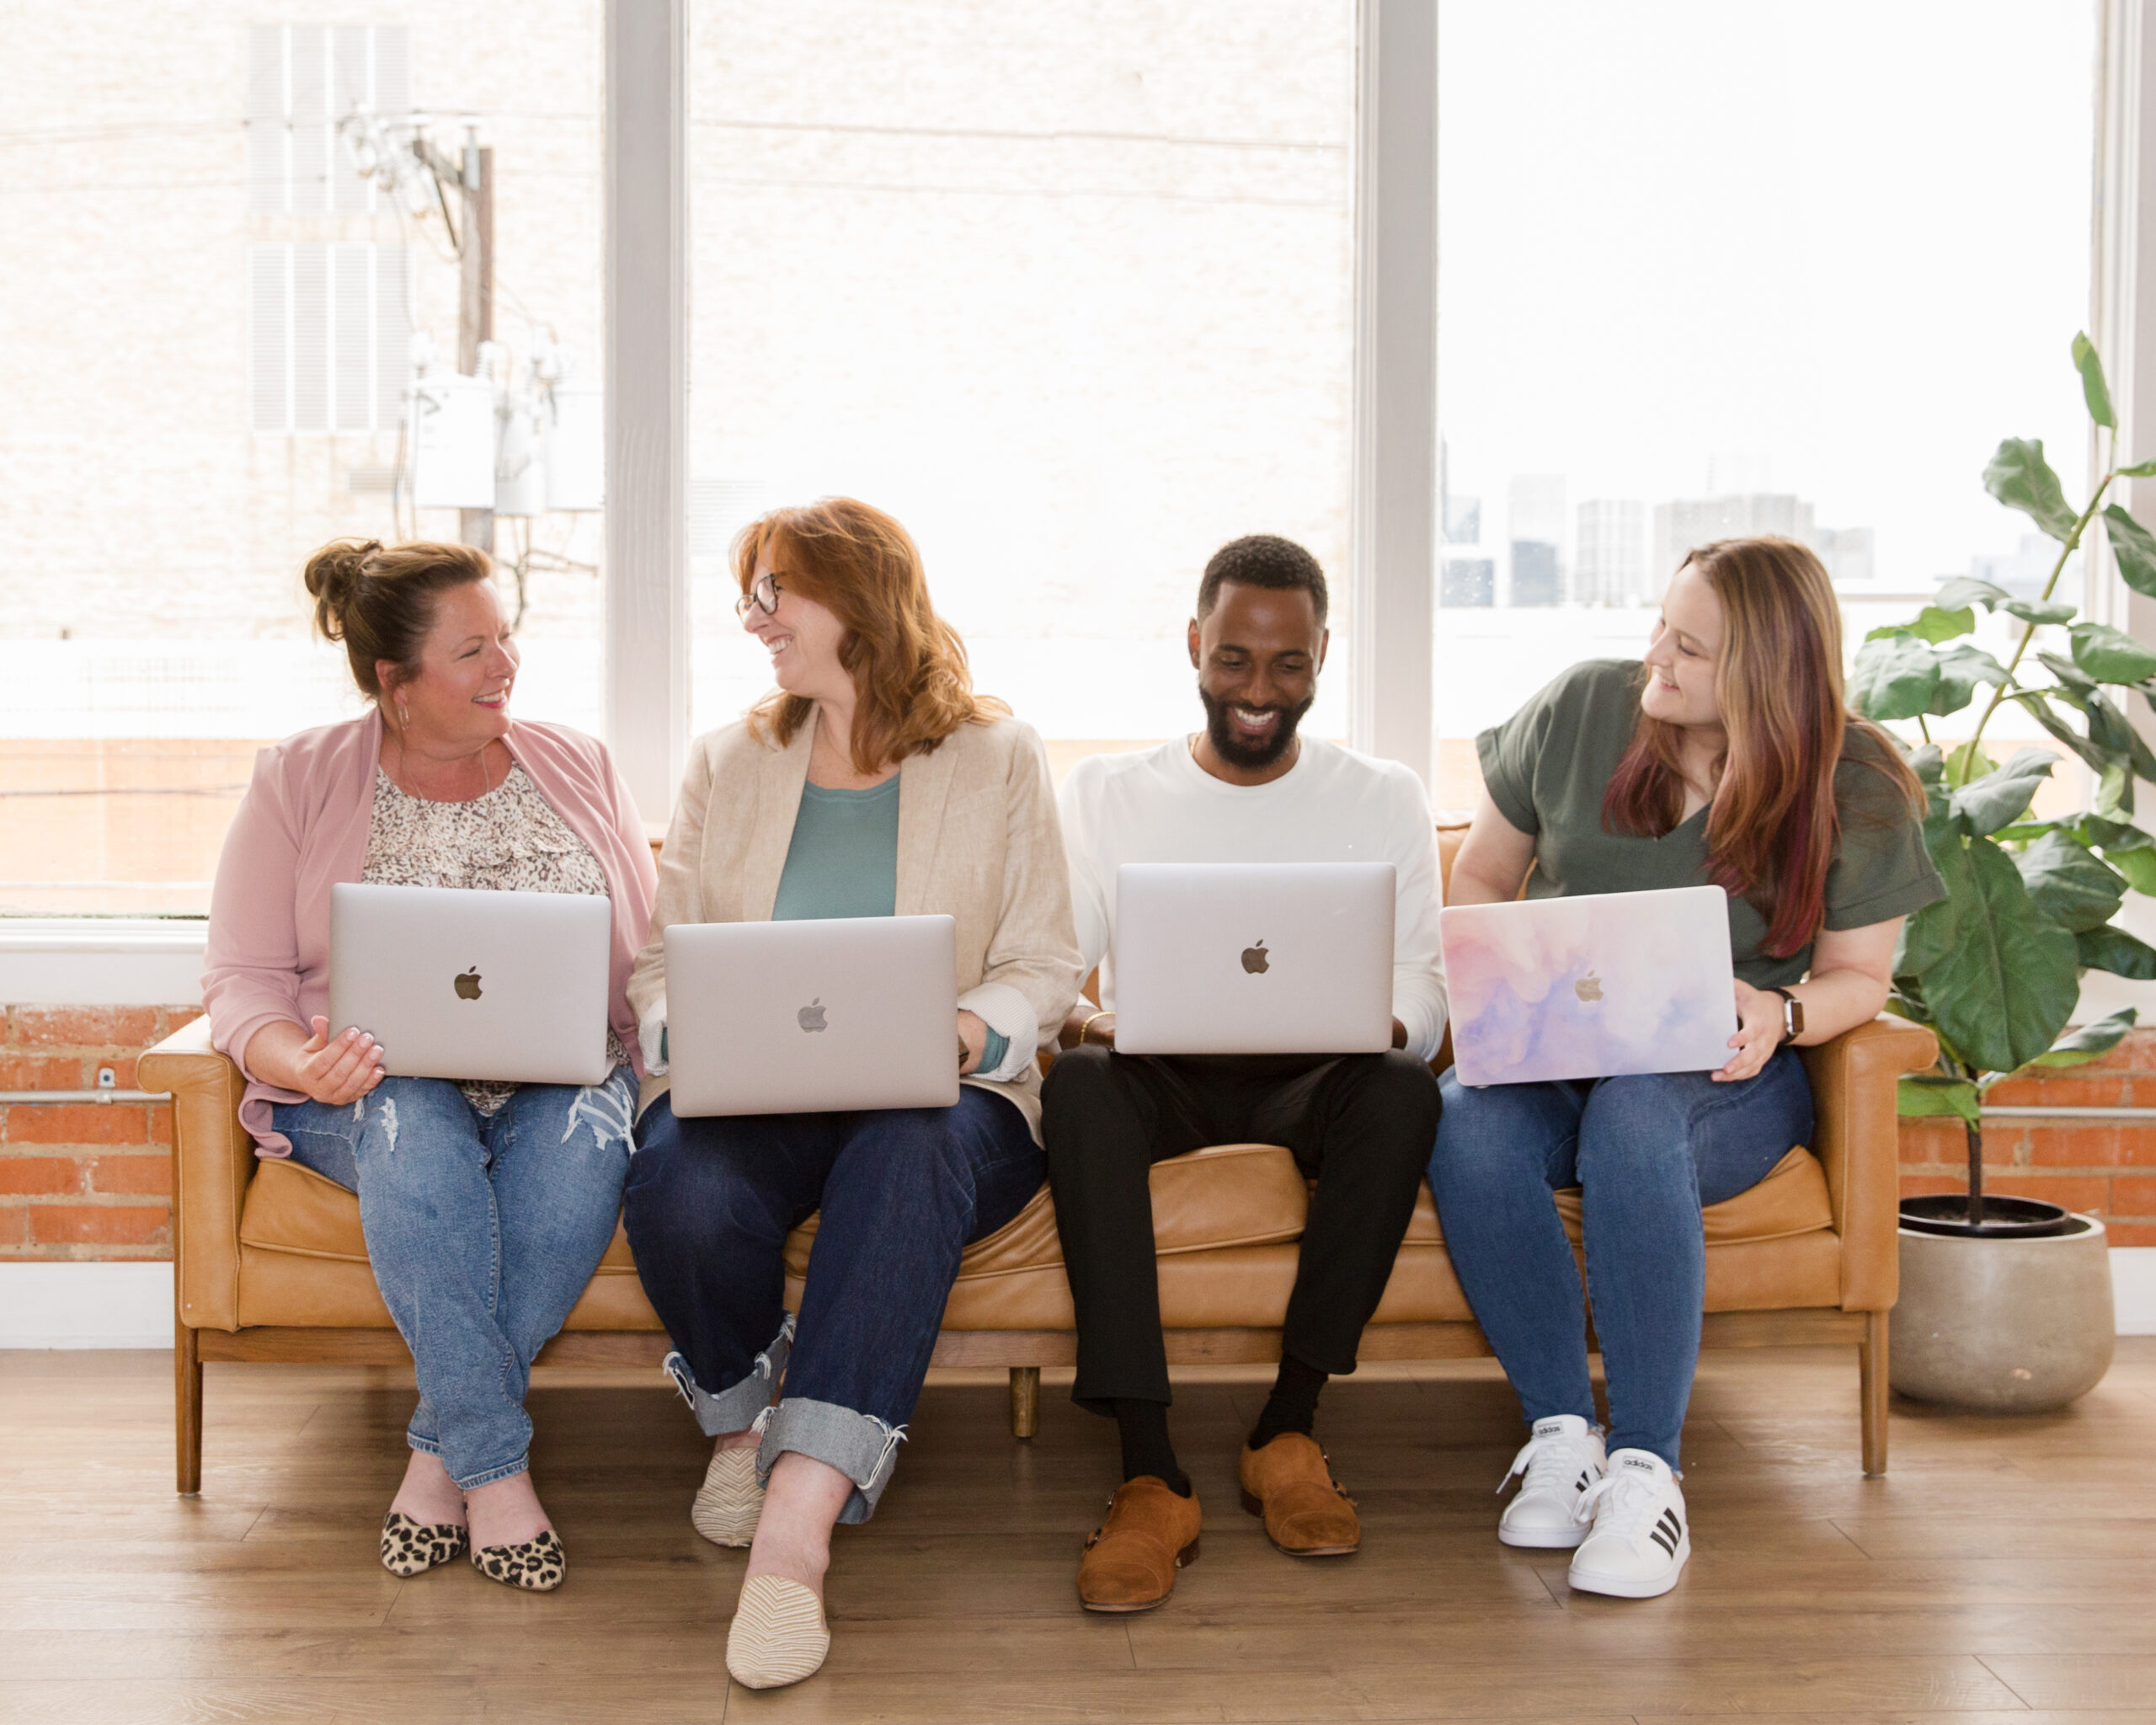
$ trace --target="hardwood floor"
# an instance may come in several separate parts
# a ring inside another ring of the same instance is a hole
[[[376,1368],[209,1366],[203,1494],[173,1497],[168,1355],[0,1353],[0,1722],[629,1720],[1547,1721],[1835,1725],[2156,1722],[2156,1503],[2146,1458],[2156,1429],[2156,1338],[2125,1341],[2109,1380],[2063,1415],[2004,1421],[1895,1404],[1892,1475],[1868,1482],[1859,1472],[1853,1350],[1722,1351],[1705,1359],[1686,1438],[1695,1555],[1674,1594],[1636,1604],[1571,1594],[1562,1555],[1510,1551],[1494,1540],[1495,1487],[1521,1436],[1511,1394],[1487,1361],[1374,1369],[1328,1388],[1319,1430],[1364,1516],[1364,1551],[1342,1562],[1296,1564],[1275,1554],[1235,1501],[1235,1454],[1263,1395],[1264,1374],[1219,1368],[1179,1383],[1175,1435],[1209,1514],[1202,1556],[1163,1610],[1127,1619],[1088,1617],[1074,1598],[1077,1552],[1114,1482],[1113,1428],[1074,1409],[1050,1373],[1036,1440],[1011,1440],[1001,1374],[941,1375],[931,1383],[880,1515],[840,1535],[830,1598],[835,1648],[824,1673],[796,1690],[756,1695],[728,1685],[723,1643],[744,1560],[696,1538],[686,1514],[707,1450],[671,1390],[651,1378],[558,1371],[534,1389],[536,1476],[570,1553],[569,1582],[554,1596],[517,1595],[459,1566],[406,1582],[378,1567],[373,1535],[401,1469],[409,1375]]]

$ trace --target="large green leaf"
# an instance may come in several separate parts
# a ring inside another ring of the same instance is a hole
[[[2009,613],[2025,621],[2039,625],[2068,623],[2076,614],[2078,607],[2061,601],[2028,601],[2011,598],[2000,607]]]
[[[2156,537],[2137,522],[2123,507],[2113,503],[2104,510],[2106,537],[2121,579],[2132,590],[2145,595],[2156,596]]]
[[[2156,476],[2156,460],[2149,460],[2132,465],[2113,468],[2113,477],[2132,478]]]
[[[2026,513],[2048,536],[2064,543],[2071,536],[2077,521],[2076,512],[2067,504],[2061,483],[2045,459],[2041,440],[2009,439],[2002,442],[1985,470],[1983,479],[1987,491],[2001,503]]]
[[[2073,700],[2078,705],[2081,698],[2095,692],[2098,686],[2095,681],[2069,659],[2046,650],[2039,650],[2036,655],[2041,664],[2057,678],[2065,694],[2061,697]]]
[[[2068,1067],[2088,1063],[2115,1046],[2137,1023],[2137,1010],[2128,1007],[2079,1029],[2059,1039],[2048,1052],[2038,1057],[2034,1065],[2048,1067]]]
[[[2115,430],[2116,422],[2099,354],[2084,333],[2077,333],[2072,345],[2072,354],[2083,381],[2085,401],[2091,417],[2098,425]]]
[[[2086,621],[2073,624],[2069,630],[2073,660],[2086,676],[2100,682],[2132,685],[2156,676],[2156,654],[2122,631],[2100,623]]]
[[[1964,830],[1973,836],[1989,835],[2015,821],[2028,809],[2039,785],[2057,766],[2057,757],[2046,749],[2027,748],[2018,750],[2006,764],[1953,792],[1951,809]]]
[[[2156,949],[2124,930],[2111,925],[2075,935],[2079,964],[2138,980],[2156,980]]]
[[[2076,839],[2054,830],[2018,853],[2014,859],[2031,898],[2041,911],[2063,927],[2076,933],[2105,925],[2116,912],[2127,889],[2127,879]]]
[[[1979,837],[1966,841],[1961,864],[1947,879],[1948,889],[1961,899],[1956,937],[1948,950],[1921,975],[1924,996],[1943,1034],[1980,1071],[2012,1071],[2047,1050],[2066,1023],[2079,996],[2075,937],[2046,917],[2031,898],[2011,858],[1991,840]]]
[[[2111,754],[2064,723],[2052,710],[2043,692],[2023,692],[2015,697],[2048,732],[2099,774],[2116,763]]]
[[[2099,695],[2089,697],[2083,705],[2091,740],[2132,768],[2133,774],[2143,780],[2156,782],[2156,755],[2125,714]]]
[[[1939,680],[1929,712],[1934,715],[1947,715],[1959,711],[1971,702],[1977,682],[2004,686],[2009,680],[2008,673],[1990,654],[1967,642],[1957,642],[1938,651],[1937,660]]]
[[[1899,630],[1883,638],[1867,641],[1858,654],[1849,689],[1849,698],[1860,714],[1876,721],[1909,718],[1926,712],[1936,692],[1940,674],[1936,656],[1929,645],[1910,632]]]
[[[1919,975],[1938,963],[1953,946],[1958,923],[1958,905],[1951,892],[1948,896],[1924,906],[1905,919],[1898,940],[1893,969],[1897,975]]]
[[[1931,602],[1936,608],[1950,611],[1981,603],[1988,609],[1994,608],[2011,596],[2006,590],[1992,583],[1971,577],[1959,577],[1945,580]]]
[[[1924,1074],[1901,1077],[1897,1088],[1897,1113],[1903,1117],[1958,1117],[1974,1125],[1980,1122],[1980,1099],[1977,1086],[1967,1081],[1946,1078],[1940,1075]]]
[[[1949,610],[1935,605],[1926,605],[1909,627],[1913,633],[1935,644],[1971,633],[1976,625],[1973,609],[1964,607]]]

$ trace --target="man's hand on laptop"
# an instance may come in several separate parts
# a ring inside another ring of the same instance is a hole
[[[1067,1017],[1058,1039],[1058,1048],[1069,1050],[1086,1044],[1114,1048],[1116,1017],[1113,1012],[1102,1012],[1093,1001],[1081,998],[1074,1010]]]

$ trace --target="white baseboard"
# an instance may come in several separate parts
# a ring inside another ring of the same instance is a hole
[[[173,1266],[160,1263],[0,1262],[0,1348],[163,1348],[172,1345]],[[2121,1335],[2156,1335],[2156,1247],[2117,1247],[2110,1252],[2114,1281],[2116,1332]]]
[[[173,1271],[172,1263],[152,1262],[0,1262],[0,1348],[168,1348],[173,1345]]]
[[[2156,1335],[2156,1247],[2111,1247],[2110,1253],[2113,1279],[2116,1333],[2121,1335]]]

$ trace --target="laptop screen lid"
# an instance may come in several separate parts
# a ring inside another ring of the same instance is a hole
[[[329,1017],[333,1033],[355,1025],[373,1035],[385,1051],[385,1070],[392,1076],[497,1081],[596,1084],[611,1070],[606,1055],[612,914],[609,899],[595,895],[337,883],[332,885]]]
[[[1460,1082],[1471,1086],[1718,1069],[1734,1054],[1726,1044],[1737,1028],[1726,894],[1719,886],[1705,886],[1620,894],[1570,896],[1443,909],[1439,921],[1450,1001],[1453,1046]]]
[[[680,1117],[950,1106],[958,1101],[955,922],[948,915],[674,925],[665,931],[668,1043],[673,1111]]]
[[[1111,965],[1117,1049],[1129,1054],[1342,1054],[1384,1051],[1390,1047],[1396,870],[1391,863],[1128,864],[1118,867]]]

